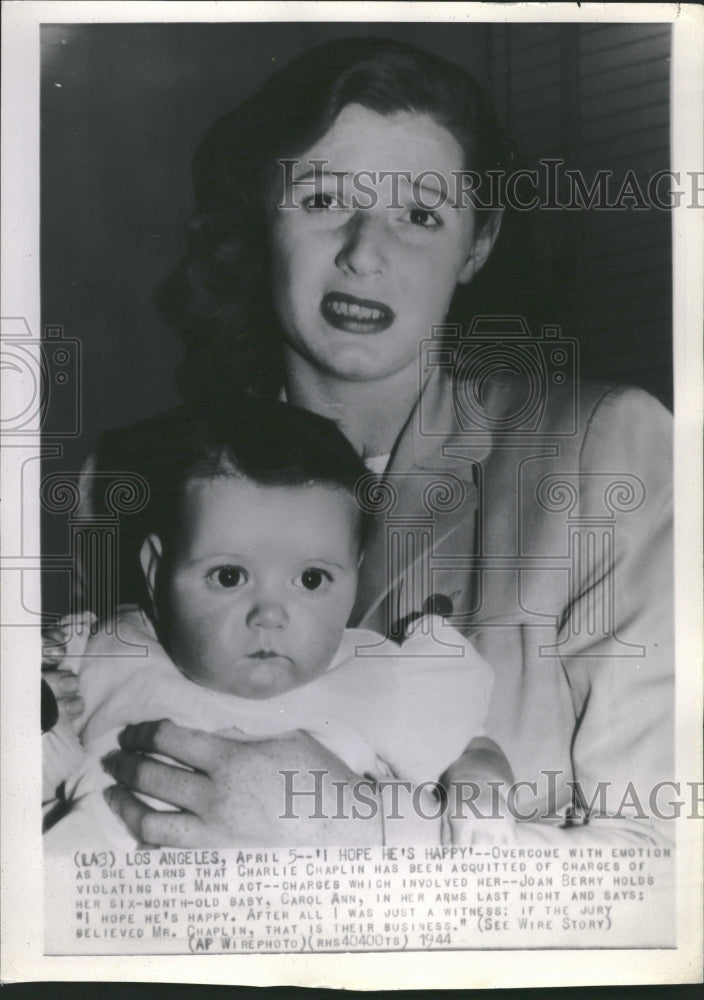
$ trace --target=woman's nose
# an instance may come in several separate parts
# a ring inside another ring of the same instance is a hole
[[[247,623],[250,628],[275,629],[281,629],[286,627],[288,623],[288,615],[283,603],[274,600],[260,599],[255,602],[247,617]]]
[[[384,220],[377,217],[376,213],[360,208],[344,227],[344,242],[335,260],[336,265],[345,272],[351,272],[359,276],[383,273],[386,263]]]

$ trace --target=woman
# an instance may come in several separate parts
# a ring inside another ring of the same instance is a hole
[[[251,99],[211,129],[197,155],[194,168],[199,212],[191,225],[189,253],[162,293],[162,305],[187,344],[179,385],[190,400],[240,392],[289,400],[336,420],[373,472],[359,499],[373,515],[352,623],[397,635],[407,618],[433,605],[469,634],[497,672],[486,733],[506,751],[517,786],[499,774],[518,839],[575,843],[581,838],[648,842],[662,836],[649,796],[653,786],[672,777],[672,665],[669,534],[670,433],[666,412],[641,391],[575,386],[567,373],[565,345],[531,342],[515,318],[505,321],[503,342],[478,322],[466,339],[476,276],[492,252],[501,221],[500,207],[465,196],[489,170],[507,171],[513,155],[473,81],[460,68],[399,43],[364,39],[325,44],[278,73]],[[126,729],[121,753],[112,762],[111,805],[144,842],[161,844],[379,842],[388,835],[378,817],[338,820],[335,780],[351,791],[355,776],[308,737],[243,745],[159,721]],[[324,772],[316,797],[296,799],[297,813],[319,817],[310,825],[283,819],[281,769],[301,773],[301,789],[314,787],[310,771]],[[136,438],[124,433],[105,439],[98,462],[105,468],[125,468]],[[462,841],[478,818],[466,807],[451,824],[453,840]],[[131,792],[154,794],[182,812],[155,813]],[[472,758],[485,750],[478,739],[448,777],[460,782]],[[142,755],[167,754],[197,770],[188,772]],[[138,431],[159,452],[159,420]],[[550,353],[557,372],[542,365]],[[450,323],[464,321],[462,338]]]

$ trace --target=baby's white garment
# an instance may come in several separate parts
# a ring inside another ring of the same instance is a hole
[[[114,781],[101,769],[100,758],[118,747],[118,734],[127,724],[167,718],[187,727],[228,735],[228,730],[238,730],[256,738],[272,738],[297,730],[306,731],[358,773],[380,778],[391,776],[417,784],[437,780],[480,730],[487,713],[493,671],[462,635],[439,618],[422,618],[401,647],[373,631],[348,629],[327,672],[304,685],[268,699],[246,699],[205,688],[181,674],[157,640],[148,619],[135,607],[122,607],[110,630],[103,628],[89,640],[85,655],[64,665],[80,673],[80,693],[87,704],[79,734],[87,755],[84,766],[65,783],[73,805],[70,813],[45,834],[45,848],[53,853],[70,853],[80,846],[134,847],[134,838],[103,801],[102,790]]]

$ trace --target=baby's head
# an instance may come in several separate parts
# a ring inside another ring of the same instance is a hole
[[[303,410],[277,403],[248,401],[246,406],[213,413],[190,412],[180,425],[176,460],[166,462],[153,497],[154,531],[142,544],[141,561],[161,637],[172,659],[189,678],[210,688],[249,698],[266,698],[304,684],[327,670],[339,644],[354,601],[361,542],[361,513],[354,499],[355,483],[366,470],[350,444],[330,421]]]

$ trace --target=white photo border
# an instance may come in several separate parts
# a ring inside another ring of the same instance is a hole
[[[404,954],[327,955],[48,957],[43,955],[41,820],[38,733],[40,636],[36,628],[4,629],[0,696],[2,705],[2,978],[3,982],[92,980],[264,985],[332,986],[349,989],[550,986],[694,982],[701,976],[702,936],[702,888],[701,823],[678,820],[678,948],[659,951],[505,951],[498,963],[495,952]],[[5,3],[3,11],[3,246],[2,317],[24,317],[31,332],[39,332],[39,27],[41,23],[294,20],[369,21],[545,21],[669,22],[673,24],[672,134],[673,170],[702,171],[704,15],[696,4],[568,4],[340,3],[80,2]],[[677,773],[683,780],[701,781],[702,655],[702,350],[702,275],[704,271],[704,213],[683,205],[673,210],[676,522],[677,725],[678,743]],[[7,539],[22,531],[33,551],[39,551],[39,510],[19,509],[12,481],[14,449],[3,448],[2,530]],[[39,607],[39,592],[27,594],[29,606]],[[26,439],[25,447],[38,447],[39,437]]]

